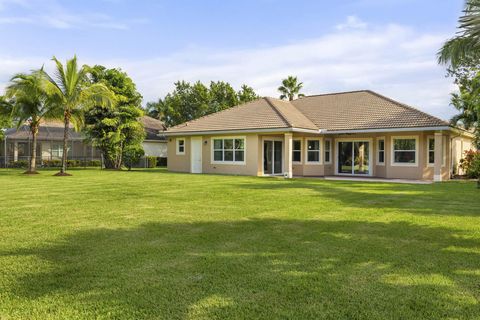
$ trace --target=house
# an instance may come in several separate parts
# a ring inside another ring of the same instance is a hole
[[[337,175],[411,179],[440,181],[449,179],[458,164],[464,150],[471,148],[473,135],[464,130],[450,126],[447,122],[369,90],[307,96],[290,102],[271,98],[263,98],[172,127],[165,132],[168,139],[168,170],[177,172],[210,173],[262,176],[281,175],[286,177],[299,176],[326,176]]]
[[[40,124],[37,140],[37,163],[41,166],[45,161],[58,160],[62,159],[63,152],[63,144],[64,126],[63,121],[55,120],[45,120]],[[3,167],[9,163],[23,160],[28,161],[30,157],[31,135],[28,125],[23,125],[19,128],[13,128],[5,130],[5,137],[0,146],[0,166]],[[153,118],[144,116],[139,119],[144,126],[146,137],[143,143],[144,150],[146,156],[167,157],[166,144],[166,138],[161,134],[166,128],[162,122]],[[101,152],[90,144],[85,142],[85,137],[83,133],[75,131],[72,125],[70,125],[69,133],[68,152],[68,159],[87,161],[101,160]]]

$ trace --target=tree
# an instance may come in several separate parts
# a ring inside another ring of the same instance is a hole
[[[252,88],[245,85],[242,86],[240,91],[236,92],[229,83],[221,81],[211,81],[209,87],[198,81],[192,84],[184,81],[179,81],[174,84],[175,88],[173,92],[167,94],[164,99],[160,99],[156,102],[147,103],[147,110],[148,114],[163,121],[167,127],[190,121],[209,114],[230,108],[241,103],[245,103],[257,99],[258,97]]]
[[[281,99],[287,99],[291,101],[295,99],[295,96],[299,97],[303,97],[305,95],[300,93],[300,89],[301,90],[303,86],[303,82],[298,82],[298,81],[297,77],[289,76],[287,78],[282,80],[282,85],[277,90],[281,93],[280,98]]]
[[[13,106],[12,105],[4,96],[0,96],[0,140],[4,140],[4,130],[11,127],[12,125],[12,119],[11,114]]]
[[[62,164],[61,171],[55,175],[63,176],[70,175],[66,173],[67,165],[67,153],[68,133],[71,122],[77,130],[83,125],[83,112],[94,106],[111,107],[115,99],[114,95],[103,83],[97,83],[91,84],[88,77],[88,72],[90,68],[86,66],[79,67],[77,63],[77,57],[75,56],[71,59],[66,61],[65,67],[60,61],[54,57],[52,59],[56,65],[54,77],[49,76],[45,71],[46,82],[45,86],[50,99],[57,105],[62,106],[63,112],[64,128],[63,149]]]
[[[16,123],[18,128],[27,122],[32,136],[29,166],[27,173],[32,174],[36,173],[36,155],[37,137],[41,121],[44,119],[59,118],[58,108],[49,101],[49,97],[45,90],[44,83],[45,79],[43,70],[35,71],[30,74],[18,74],[12,77],[6,91],[6,96],[12,100],[12,109],[11,111],[12,117]]]
[[[449,64],[455,67],[456,66],[461,64],[467,60],[474,60],[478,61],[480,58],[480,0],[468,0],[466,3],[463,16],[459,17],[459,32],[457,36],[447,41],[441,49],[438,54],[439,63],[444,64]]]
[[[143,126],[139,119],[143,114],[141,107],[142,96],[137,92],[135,84],[127,74],[119,69],[107,69],[102,66],[97,65],[89,69],[90,80],[92,84],[103,84],[114,93],[116,102],[113,107],[108,109],[104,108],[100,105],[92,108],[85,113],[85,132],[88,140],[95,146],[101,150],[104,157],[105,167],[109,169],[121,169],[125,154],[130,155],[126,150],[137,150],[142,149],[141,144],[145,136]]]

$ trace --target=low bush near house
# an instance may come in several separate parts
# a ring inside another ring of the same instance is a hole
[[[146,159],[147,163],[147,167],[150,168],[155,168],[157,165],[157,157],[153,156],[147,156]]]
[[[27,160],[19,160],[17,161],[12,161],[9,163],[9,167],[14,168],[27,168],[29,163],[28,162]]]
[[[460,165],[459,167],[464,170],[465,173],[468,178],[480,178],[480,151],[468,150],[469,151],[465,151],[465,156],[464,158],[460,160]]]

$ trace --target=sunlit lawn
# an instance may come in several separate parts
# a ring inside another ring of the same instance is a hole
[[[175,174],[160,170],[128,172],[114,172],[95,170],[77,170],[72,177],[53,177],[49,170],[37,176],[25,176],[14,170],[0,170],[0,319],[383,319],[480,319],[480,192],[473,183],[456,182],[428,185],[411,185],[294,179]]]

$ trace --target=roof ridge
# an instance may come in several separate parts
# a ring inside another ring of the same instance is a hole
[[[269,97],[264,97],[264,98],[272,109],[280,116],[289,127],[294,127],[292,123],[288,120],[285,114],[279,110],[278,109],[270,99],[273,99]]]
[[[363,89],[359,90],[343,91],[337,92],[327,93],[311,95],[306,95],[302,97],[298,98],[292,101],[300,100],[305,98],[322,96],[333,95],[337,95],[353,93],[365,92],[369,92],[371,90],[366,89]]]
[[[437,117],[427,113],[421,110],[406,104],[393,99],[385,96],[374,91],[370,90],[365,90],[365,91],[378,97],[384,99],[393,103],[401,107],[414,111],[418,112],[428,117],[444,123],[448,125],[450,125],[448,122]]]
[[[182,128],[187,126],[192,123],[196,122],[202,119],[225,112],[230,110],[237,109],[246,105],[260,100],[264,100],[265,98],[266,97],[261,97],[254,100],[242,103],[219,111],[208,114],[198,118],[187,121],[172,127],[168,128],[168,130],[175,128]]]

